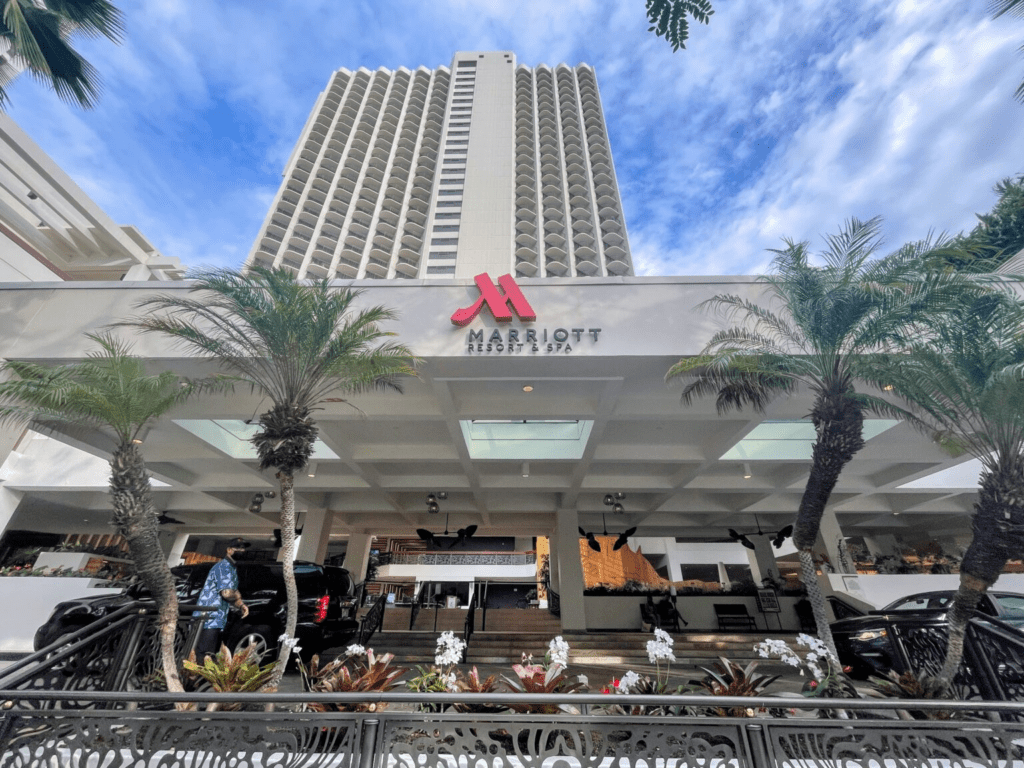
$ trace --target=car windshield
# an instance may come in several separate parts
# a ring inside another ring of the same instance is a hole
[[[914,595],[895,602],[885,608],[886,611],[905,611],[928,610],[936,610],[947,609],[952,601],[953,595],[949,593],[930,594]]]
[[[1009,620],[1017,620],[1024,619],[1024,596],[1005,594],[1001,595],[994,595],[1002,610],[1003,618]]]

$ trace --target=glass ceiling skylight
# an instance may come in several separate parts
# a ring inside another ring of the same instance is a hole
[[[255,460],[257,456],[256,450],[250,439],[261,429],[258,424],[249,424],[242,420],[220,419],[208,420],[179,419],[174,422],[219,450],[234,458],[246,460]],[[339,459],[337,455],[318,439],[314,444],[312,459],[317,460]]]
[[[778,421],[766,421],[760,424],[722,456],[721,461],[789,460],[810,460],[812,453],[812,448],[816,435],[813,424],[808,420],[782,420]],[[876,419],[865,419],[863,435],[866,441],[901,423],[897,420]]]
[[[460,424],[471,459],[498,459],[524,461],[550,459],[581,459],[594,424],[592,420],[461,420]]]

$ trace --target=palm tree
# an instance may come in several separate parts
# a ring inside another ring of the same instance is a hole
[[[934,334],[909,346],[896,367],[883,358],[876,361],[881,369],[887,369],[892,388],[939,425],[938,439],[955,454],[967,452],[981,461],[980,489],[972,521],[973,536],[960,568],[960,585],[948,614],[949,638],[944,665],[930,687],[933,693],[942,694],[949,686],[961,662],[966,626],[984,592],[996,581],[1008,560],[1024,556],[1024,335],[1024,308],[1015,298],[997,292],[965,302],[960,313],[935,329]]]
[[[698,356],[682,360],[670,369],[665,378],[687,377],[681,400],[687,405],[701,396],[716,395],[719,414],[748,405],[762,412],[776,395],[805,387],[815,398],[809,415],[817,435],[812,451],[810,471],[794,524],[793,541],[799,552],[803,580],[822,641],[835,652],[812,552],[826,505],[844,467],[864,445],[863,426],[865,414],[877,414],[921,423],[913,414],[882,397],[854,389],[857,381],[879,382],[866,376],[863,363],[871,354],[909,335],[947,304],[954,303],[973,282],[959,273],[920,275],[921,256],[947,243],[914,243],[883,259],[872,259],[879,246],[879,218],[863,222],[852,218],[838,234],[827,237],[827,248],[821,255],[824,266],[812,266],[807,243],[786,242],[788,247],[775,251],[771,274],[761,278],[779,309],[766,308],[735,295],[716,295],[701,305],[720,312],[729,320],[741,318],[739,325],[716,332]]]
[[[331,395],[360,392],[372,388],[401,390],[399,378],[414,373],[412,355],[404,345],[388,341],[395,334],[381,329],[381,324],[396,318],[394,312],[381,306],[355,311],[353,304],[360,292],[333,288],[328,280],[298,283],[289,271],[254,267],[244,274],[222,269],[200,272],[191,290],[196,298],[172,294],[158,295],[139,303],[142,309],[168,311],[128,321],[143,331],[170,335],[189,348],[214,359],[239,382],[246,383],[269,400],[272,406],[258,418],[261,429],[253,438],[262,470],[274,467],[280,484],[282,545],[287,602],[286,635],[269,688],[278,686],[290,652],[287,642],[295,633],[297,601],[293,567],[295,531],[294,474],[307,465],[319,431],[311,413],[320,405],[336,399]]]
[[[670,43],[674,51],[684,48],[689,35],[689,23],[687,17],[690,16],[699,23],[708,24],[710,17],[714,12],[710,0],[645,0],[648,21],[651,25],[648,30]]]
[[[1024,0],[991,0],[990,7],[994,18],[1007,14],[1024,17]],[[1024,103],[1024,80],[1018,87],[1014,95],[1015,99]],[[1024,46],[1021,46],[1020,51],[1024,53]]]
[[[200,391],[223,388],[223,383],[213,380],[187,381],[172,373],[147,374],[143,360],[131,354],[130,346],[107,335],[88,335],[101,349],[89,354],[87,361],[52,367],[24,361],[7,361],[0,370],[14,377],[0,384],[0,422],[35,423],[43,426],[60,424],[98,429],[112,439],[110,489],[113,509],[112,524],[128,545],[135,570],[156,602],[160,632],[162,666],[169,691],[182,692],[173,648],[178,616],[178,603],[172,575],[158,540],[158,515],[153,502],[149,478],[139,446],[139,436],[147,426]]]
[[[5,56],[13,62],[4,62],[0,72],[0,108],[6,104],[7,99],[2,83],[8,82],[23,66],[39,79],[50,84],[60,98],[87,108],[94,106],[99,94],[98,76],[92,66],[71,46],[70,39],[76,33],[94,37],[102,35],[115,42],[120,41],[123,30],[122,13],[108,0],[2,0],[0,20],[0,37],[6,41]]]

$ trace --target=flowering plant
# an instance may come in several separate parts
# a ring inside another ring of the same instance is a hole
[[[830,653],[824,643],[816,637],[801,633],[797,637],[797,645],[809,649],[802,659],[784,640],[767,639],[753,647],[761,658],[779,658],[784,664],[798,669],[801,676],[808,678],[801,692],[805,697],[842,698],[860,698],[848,674],[848,668],[844,668],[836,657]]]
[[[397,684],[396,679],[407,671],[402,668],[389,668],[394,655],[390,653],[377,657],[372,649],[364,649],[356,644],[346,649],[346,654],[320,667],[318,655],[312,657],[308,671],[300,660],[299,667],[305,689],[313,693],[381,692],[393,689]],[[311,711],[373,712],[384,708],[387,704],[372,702],[369,703],[335,704],[310,703],[305,706]]]
[[[753,661],[745,667],[721,656],[712,669],[701,667],[708,675],[698,683],[708,694],[716,696],[750,697],[762,694],[779,676],[769,676],[755,673],[757,662]],[[755,717],[755,710],[743,707],[735,707],[727,709],[719,707],[710,707],[701,714],[737,717]]]
[[[686,693],[689,689],[681,685],[671,689],[667,686],[672,661],[676,660],[673,648],[674,640],[669,634],[660,629],[655,629],[654,638],[646,644],[649,661],[656,666],[656,675],[654,679],[646,675],[641,675],[631,670],[626,672],[619,680],[613,678],[610,684],[602,689],[603,693],[657,695]],[[613,703],[606,708],[610,713],[635,715],[656,714],[680,714],[684,708],[676,707],[633,705],[628,707]]]
[[[191,683],[197,678],[205,681],[213,691],[238,693],[258,691],[272,678],[274,663],[260,667],[256,646],[250,645],[234,654],[224,644],[215,655],[206,655],[202,664],[198,663],[195,651],[191,651],[189,657],[183,660],[186,680]],[[241,709],[240,703],[220,704],[213,703],[207,706],[207,711],[221,710],[230,711]]]
[[[455,692],[459,690],[457,673],[454,668],[462,659],[466,643],[455,636],[451,630],[441,634],[437,641],[433,666],[417,665],[417,676],[406,682],[406,686],[409,690],[417,692],[438,693]],[[419,705],[420,711],[443,711],[448,705],[424,703]]]
[[[564,674],[568,662],[569,646],[560,635],[549,643],[549,648],[542,663],[535,663],[532,657],[524,653],[520,664],[514,664],[512,668],[517,677],[516,681],[507,677],[503,677],[505,684],[514,693],[572,693],[585,688],[586,682],[582,675],[574,679]],[[562,711],[578,714],[578,710],[568,705],[526,703],[509,705],[514,711],[524,713],[556,714]]]

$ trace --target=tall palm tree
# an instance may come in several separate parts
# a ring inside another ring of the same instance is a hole
[[[994,18],[1007,14],[1024,17],[1024,0],[991,0],[990,7]],[[1019,101],[1024,102],[1024,81],[1022,81],[1015,92],[1014,97]],[[1024,45],[1022,45],[1019,51],[1024,52]]]
[[[22,67],[26,68],[37,78],[50,84],[60,98],[87,108],[94,106],[99,94],[99,82],[95,69],[71,46],[71,38],[77,33],[92,37],[102,36],[119,43],[123,32],[122,13],[108,0],[1,0],[0,36],[6,43],[5,55],[11,62],[5,62],[0,71],[0,108],[6,104],[7,98],[2,84],[13,78]]]
[[[931,686],[937,695],[946,691],[961,663],[966,626],[984,592],[996,581],[1008,560],[1024,556],[1024,332],[1024,309],[1017,299],[999,292],[966,301],[958,314],[938,327],[929,338],[910,344],[897,367],[880,358],[875,363],[887,371],[893,389],[939,425],[938,439],[955,453],[968,453],[981,461],[980,489],[972,520],[973,536],[960,568],[960,585],[948,614],[949,638],[944,665]]]
[[[308,463],[318,432],[312,411],[336,395],[378,388],[401,391],[400,377],[414,373],[412,355],[405,346],[388,340],[395,335],[380,326],[396,317],[393,311],[380,306],[355,311],[353,304],[360,292],[333,288],[328,280],[298,283],[289,271],[255,267],[244,274],[222,269],[198,273],[189,296],[165,293],[142,301],[139,307],[158,312],[128,321],[143,331],[167,334],[198,353],[215,359],[236,381],[246,383],[269,400],[272,406],[258,418],[261,429],[253,438],[262,469],[275,468],[281,491],[281,522],[284,570],[287,600],[286,640],[295,637],[297,598],[293,567],[295,531],[294,474]],[[284,642],[269,687],[276,687],[282,677],[290,650]]]
[[[827,237],[822,266],[812,265],[807,243],[786,242],[788,247],[775,251],[771,274],[761,278],[776,307],[764,307],[736,295],[718,295],[701,304],[740,324],[715,333],[698,356],[682,360],[670,369],[665,378],[686,377],[682,400],[686,405],[702,396],[715,395],[719,414],[748,405],[762,412],[776,395],[803,387],[814,395],[810,416],[816,432],[808,480],[794,521],[793,541],[799,552],[802,575],[822,641],[835,653],[823,597],[818,586],[812,551],[826,505],[844,467],[864,445],[863,426],[865,414],[876,414],[919,422],[913,414],[882,397],[854,389],[857,381],[878,382],[866,377],[863,363],[871,354],[911,334],[946,304],[953,304],[974,282],[959,274],[920,274],[921,256],[947,243],[913,243],[882,259],[872,258],[880,245],[880,219],[866,221],[850,220],[838,234]]]
[[[135,570],[156,601],[160,631],[162,666],[169,691],[182,692],[173,649],[178,616],[178,603],[172,576],[158,539],[158,518],[138,438],[144,429],[172,409],[202,391],[223,388],[222,383],[209,379],[197,381],[183,380],[171,372],[148,375],[143,360],[131,354],[130,346],[107,335],[89,335],[101,348],[86,361],[55,367],[20,361],[7,361],[0,370],[13,377],[0,384],[0,421],[97,428],[112,440],[110,488],[113,509],[112,524],[128,545]]]

